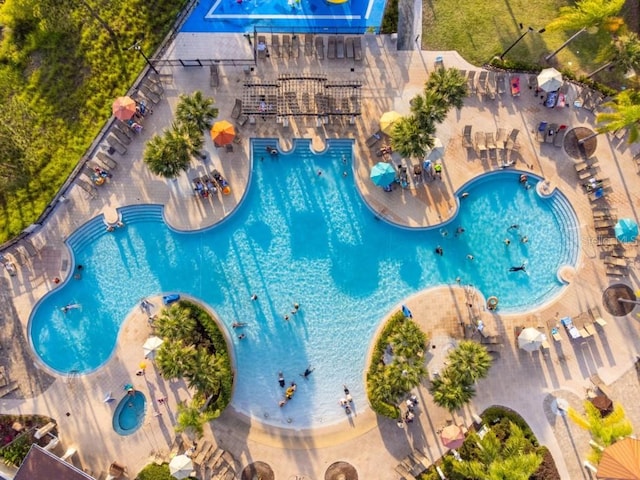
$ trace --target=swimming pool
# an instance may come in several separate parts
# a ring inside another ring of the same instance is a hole
[[[126,394],[119,403],[114,412],[112,425],[114,429],[119,435],[124,436],[130,435],[139,429],[143,424],[146,411],[146,397],[141,391],[134,391],[130,394]]]
[[[233,407],[266,423],[299,428],[334,423],[344,419],[344,411],[338,404],[343,384],[349,385],[357,412],[366,406],[363,376],[370,340],[381,320],[406,297],[431,286],[455,283],[457,277],[478,287],[485,296],[498,295],[501,311],[525,311],[556,296],[562,288],[555,273],[562,264],[576,265],[579,240],[574,213],[561,193],[544,200],[518,183],[518,172],[501,172],[485,176],[461,189],[468,193],[455,220],[441,229],[413,230],[398,228],[376,218],[360,198],[351,173],[352,141],[331,141],[326,153],[312,153],[309,140],[297,140],[293,153],[270,157],[264,150],[276,140],[252,140],[253,171],[246,197],[236,212],[223,223],[205,231],[178,234],[162,223],[162,206],[137,206],[121,209],[126,227],[108,235],[100,218],[92,220],[69,239],[77,264],[84,265],[82,280],[71,279],[42,300],[31,313],[30,334],[35,351],[45,364],[59,372],[89,372],[107,361],[113,350],[121,323],[142,297],[168,292],[183,292],[202,300],[216,311],[233,339],[238,374]],[[294,398],[283,409],[277,406],[284,393],[277,381],[278,371],[283,371],[287,382],[294,381],[299,385]],[[245,340],[237,340],[232,322],[248,322]],[[509,267],[527,260],[527,273],[508,273]],[[316,368],[307,381],[300,376],[309,364]],[[82,307],[62,313],[61,306],[76,302]],[[300,303],[300,313],[291,314],[293,303]],[[433,252],[438,244],[445,250],[442,257]],[[519,235],[528,235],[528,243],[521,243]],[[513,241],[508,247],[502,242],[508,237]],[[458,225],[466,230],[455,236]],[[514,223],[520,228],[507,230]]]
[[[330,33],[359,34],[368,31],[377,32],[381,24],[386,2],[373,0],[349,0],[345,3],[335,4],[322,0],[205,0],[196,5],[180,31],[192,33],[231,32],[252,32],[255,28],[263,31],[297,33]]]

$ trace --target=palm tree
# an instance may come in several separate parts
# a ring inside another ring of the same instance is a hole
[[[214,98],[204,98],[202,91],[197,91],[190,95],[181,95],[176,110],[176,118],[179,123],[184,124],[191,124],[200,132],[210,129],[214,119],[218,116],[219,110],[214,105]]]
[[[501,441],[493,430],[489,430],[481,439],[475,432],[469,434],[467,441],[479,447],[476,451],[479,460],[463,460],[459,462],[454,462],[453,467],[454,472],[466,478],[482,480],[528,480],[538,469],[543,459],[533,448],[521,429],[513,423],[509,423],[510,432],[506,441]]]
[[[207,412],[203,412],[200,406],[195,399],[190,405],[183,403],[178,404],[177,422],[174,430],[178,433],[186,432],[190,434],[195,434],[199,439],[203,434],[204,424],[215,418],[215,414]]]
[[[168,308],[163,309],[155,323],[157,335],[173,340],[180,340],[186,345],[194,345],[199,343],[198,321],[194,318],[191,309],[184,307],[181,302],[172,305]]]
[[[462,378],[458,377],[457,372],[450,368],[446,368],[440,375],[432,380],[430,391],[433,396],[434,403],[452,412],[469,402],[475,395],[475,390],[472,384],[465,383]]]
[[[466,78],[461,75],[460,70],[453,68],[447,69],[438,69],[430,75],[425,87],[425,92],[433,92],[438,94],[442,99],[448,108],[453,107],[461,110],[464,100],[468,93]]]
[[[400,325],[398,329],[390,338],[390,342],[393,348],[394,356],[402,358],[402,360],[411,362],[422,359],[425,350],[426,340],[426,335],[420,329],[415,322],[408,319]]]
[[[187,170],[193,156],[198,155],[203,143],[202,132],[197,132],[192,125],[181,125],[179,126],[174,124],[171,129],[165,131],[163,136],[155,135],[147,144],[144,154],[144,160],[147,164],[153,173],[166,178],[175,178],[183,171]]]
[[[635,72],[640,65],[640,40],[635,32],[631,32],[620,36],[612,43],[613,52],[608,48],[610,60],[606,63],[589,74],[586,78],[590,78],[609,67],[618,66],[625,72]]]
[[[625,128],[629,128],[629,134],[628,143],[633,143],[639,140],[640,134],[638,127],[640,120],[640,93],[634,90],[624,90],[616,95],[613,101],[605,103],[604,106],[612,110],[611,112],[598,113],[596,116],[596,121],[599,125],[596,129],[598,133],[603,133],[616,131]]]
[[[416,118],[419,125],[426,125],[427,127],[436,123],[442,123],[445,119],[449,108],[441,93],[433,90],[425,90],[423,94],[419,94],[412,98],[411,103],[411,111]]]
[[[191,368],[194,362],[195,350],[194,346],[186,346],[180,341],[165,340],[158,351],[156,358],[156,363],[160,371],[165,378],[170,379],[178,378],[184,376]]]
[[[476,342],[467,340],[462,342],[450,353],[447,358],[450,368],[459,373],[463,382],[472,384],[487,376],[492,363],[492,358],[484,346]]]
[[[221,381],[220,372],[217,371],[216,356],[209,354],[206,350],[200,349],[195,352],[191,366],[189,371],[185,373],[189,388],[195,388],[203,397],[216,396],[219,392]]]
[[[560,8],[560,15],[545,27],[549,30],[579,30],[573,35],[556,50],[551,54],[545,57],[547,61],[552,58],[569,44],[573,40],[591,27],[601,27],[612,21],[623,7],[625,0],[578,0],[574,6],[565,6]]]
[[[435,123],[424,124],[420,124],[415,115],[402,118],[395,123],[391,135],[391,145],[394,151],[398,152],[401,156],[409,158],[413,157],[418,158],[422,158],[428,149],[434,146]]]

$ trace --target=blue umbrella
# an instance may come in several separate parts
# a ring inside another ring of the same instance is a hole
[[[394,182],[396,178],[396,171],[394,167],[390,164],[385,162],[379,162],[371,169],[370,177],[374,184],[378,186],[387,186]]]
[[[622,218],[616,223],[615,227],[615,231],[616,237],[620,242],[627,243],[633,242],[635,240],[639,233],[638,225],[635,220],[627,218]]]

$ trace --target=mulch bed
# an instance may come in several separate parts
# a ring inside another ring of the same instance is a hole
[[[350,464],[346,462],[340,461],[341,462],[336,462],[329,466],[329,467],[325,473],[325,480],[358,480],[358,475],[356,469]]]
[[[270,466],[264,462],[259,461],[251,464],[244,468],[241,475],[241,480],[274,480],[274,473]]]
[[[594,131],[585,127],[577,127],[567,132],[564,139],[563,145],[566,152],[569,156],[575,159],[582,159],[591,157],[595,152],[597,145],[597,137],[591,138],[582,144],[579,143],[580,140],[594,134]]]
[[[621,298],[636,301],[636,297],[632,288],[624,284],[614,284],[606,289],[603,293],[603,297],[602,298],[605,309],[613,316],[625,316],[632,312],[636,306],[634,303],[619,302],[618,299]]]

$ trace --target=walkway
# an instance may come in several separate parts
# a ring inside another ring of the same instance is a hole
[[[547,357],[517,350],[513,330],[514,325],[545,326],[565,315],[575,315],[600,302],[601,291],[610,283],[599,256],[589,202],[578,183],[572,161],[560,149],[536,143],[534,131],[541,120],[574,126],[594,124],[593,114],[576,108],[546,110],[526,87],[519,98],[504,96],[490,102],[470,97],[461,111],[452,111],[437,133],[446,148],[443,181],[436,184],[421,183],[387,194],[369,182],[369,168],[379,159],[363,142],[378,129],[378,119],[385,110],[409,111],[409,100],[421,90],[438,54],[444,55],[444,66],[472,70],[455,52],[397,51],[390,38],[364,35],[364,60],[318,60],[313,56],[262,60],[254,71],[246,73],[239,67],[222,66],[220,87],[211,89],[208,69],[175,69],[153,116],[146,120],[144,132],[130,145],[126,155],[116,157],[119,164],[112,180],[92,201],[81,188],[74,187],[46,224],[31,237],[40,253],[19,269],[17,277],[8,277],[12,308],[25,336],[29,315],[37,301],[55,286],[54,277],[66,278],[72,266],[63,239],[90,218],[119,206],[149,203],[164,204],[167,222],[178,229],[196,229],[215,224],[231,212],[245,192],[249,177],[248,144],[249,137],[278,137],[284,149],[297,137],[311,137],[316,148],[323,149],[323,138],[356,137],[354,173],[365,200],[385,219],[408,226],[431,226],[450,219],[456,208],[455,191],[476,175],[499,168],[461,149],[462,126],[469,123],[475,130],[492,131],[501,127],[521,129],[518,168],[530,170],[550,180],[568,196],[580,220],[582,247],[574,282],[552,303],[523,316],[493,315],[483,310],[484,299],[473,300],[473,316],[482,315],[487,325],[506,340],[489,378],[479,384],[477,397],[463,413],[464,420],[492,404],[506,405],[524,415],[542,444],[549,445],[563,478],[585,478],[581,464],[588,450],[585,436],[559,422],[551,423],[543,408],[550,394],[566,395],[575,408],[589,383],[589,376],[597,372],[613,388],[635,426],[640,425],[639,386],[629,371],[640,343],[638,322],[633,315],[618,319],[607,317],[608,326],[592,339],[574,344],[563,334],[562,342],[553,345]],[[78,378],[58,378],[44,394],[25,400],[2,398],[0,404],[3,413],[41,413],[57,419],[64,444],[78,446],[78,461],[97,475],[116,459],[135,472],[154,458],[166,458],[172,438],[177,403],[190,395],[182,382],[164,382],[150,367],[145,378],[136,377],[142,344],[149,333],[146,321],[135,311],[123,327],[117,350],[108,365],[93,374]],[[259,80],[293,72],[322,73],[335,80],[363,81],[363,114],[352,127],[333,123],[317,127],[314,119],[294,121],[287,130],[275,122],[258,122],[242,128],[243,145],[230,154],[218,149],[206,138],[207,160],[196,164],[176,181],[167,182],[152,175],[141,160],[145,141],[169,125],[180,94],[198,89],[215,98],[222,119],[228,117],[246,79]],[[390,420],[375,417],[365,405],[356,405],[357,416],[341,425],[309,432],[282,430],[263,426],[228,409],[221,418],[213,422],[207,436],[234,455],[242,467],[258,459],[271,464],[278,479],[303,478],[322,479],[329,464],[343,459],[356,467],[360,478],[397,478],[394,468],[413,448],[421,448],[434,458],[444,453],[435,433],[451,416],[432,404],[425,385],[419,389],[420,415],[411,428],[401,430]],[[470,321],[467,292],[460,286],[424,292],[406,301],[418,321],[440,349],[462,335],[460,323]],[[640,185],[628,146],[601,135],[597,151],[602,175],[610,178],[613,190],[610,201],[619,216],[638,217],[635,211]],[[129,380],[155,398],[166,395],[169,400],[161,416],[147,415],[143,428],[129,437],[118,437],[111,428],[112,405],[102,403],[105,392],[119,393]],[[232,195],[209,203],[193,195],[190,178],[208,172],[217,167],[231,183]],[[205,42],[213,48],[229,48],[223,43],[199,37],[192,42]],[[187,49],[191,38],[182,33],[175,42]],[[21,378],[19,371],[8,370],[12,378]],[[575,446],[567,451],[567,441]]]

